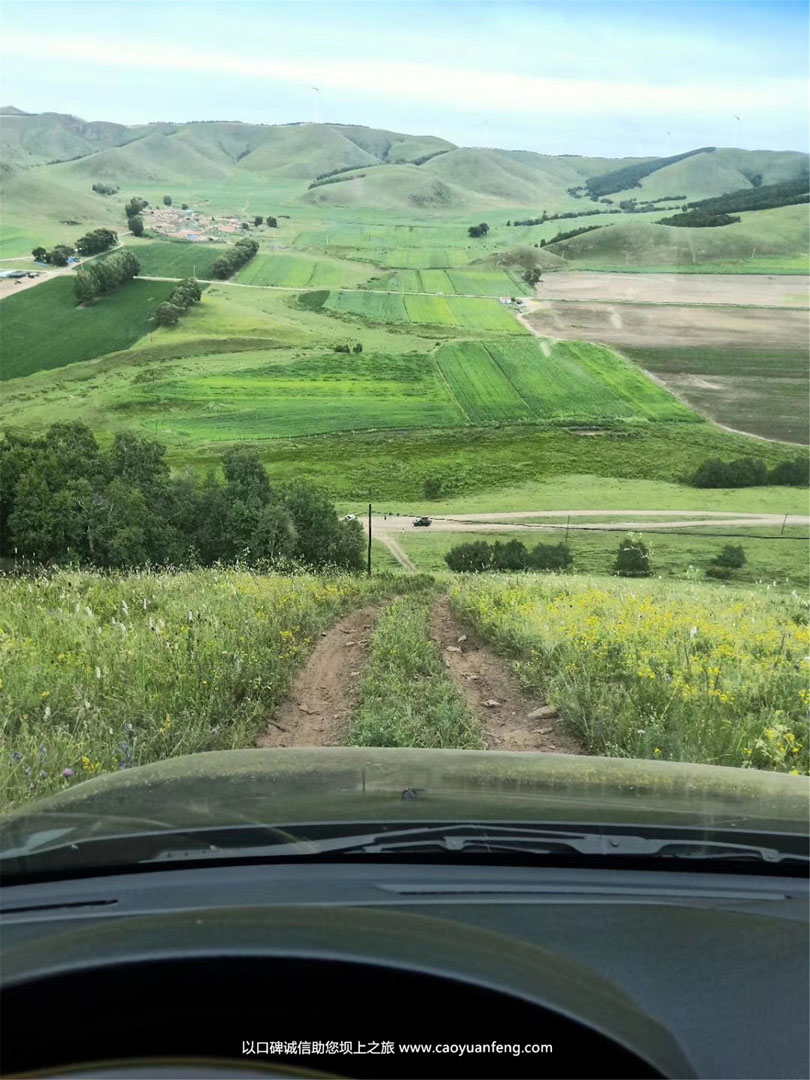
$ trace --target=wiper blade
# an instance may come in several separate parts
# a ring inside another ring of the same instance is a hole
[[[677,835],[660,837],[609,831],[567,831],[537,827],[518,827],[471,823],[459,823],[417,827],[250,846],[205,844],[203,853],[198,845],[184,850],[172,846],[143,861],[152,863],[204,858],[257,858],[279,860],[319,858],[343,855],[375,856],[441,853],[454,854],[490,853],[495,854],[606,857],[749,860],[772,863],[810,863],[810,856],[754,844],[685,838]]]

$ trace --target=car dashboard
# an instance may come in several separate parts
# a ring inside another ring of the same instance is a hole
[[[538,1077],[806,1077],[810,1072],[806,1034],[808,1010],[808,882],[801,877],[673,869],[643,870],[334,860],[315,863],[188,865],[6,886],[2,890],[3,954],[2,979],[3,1075],[137,1076]]]

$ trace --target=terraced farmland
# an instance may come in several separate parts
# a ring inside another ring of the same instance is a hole
[[[457,247],[447,248],[392,248],[381,252],[378,261],[381,266],[394,268],[417,269],[433,269],[452,268],[465,266],[478,256],[478,251]]]

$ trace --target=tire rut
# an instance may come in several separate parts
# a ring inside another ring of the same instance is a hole
[[[297,676],[289,696],[279,707],[267,730],[257,741],[258,747],[345,746],[360,684],[369,637],[381,610],[376,607],[367,607],[352,612],[323,634],[310,658]]]
[[[508,666],[508,662],[497,656],[472,629],[462,625],[452,612],[449,597],[445,595],[438,600],[431,613],[431,634],[442,652],[445,663],[460,689],[469,708],[480,724],[487,749],[514,751],[537,751],[565,754],[583,754],[584,750],[577,740],[564,731],[560,718],[552,706],[532,698],[521,688]],[[541,716],[532,716],[541,709]]]

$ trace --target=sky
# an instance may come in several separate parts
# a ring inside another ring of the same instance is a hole
[[[0,103],[33,112],[52,111],[129,124],[153,121],[230,120],[270,124],[320,120],[442,136],[457,144],[603,156],[664,156],[706,145],[808,150],[808,6],[804,0],[554,0],[466,2],[298,0],[229,0],[3,0],[0,24]]]

